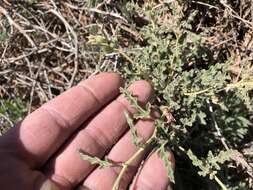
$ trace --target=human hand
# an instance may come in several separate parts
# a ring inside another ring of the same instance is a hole
[[[107,73],[103,73],[82,82],[44,105],[40,108],[29,115],[21,122],[0,138],[0,187],[4,190],[15,190],[19,189],[30,190],[55,190],[59,189],[64,190],[79,188],[81,189],[102,190],[110,190],[121,169],[119,166],[100,169],[81,159],[77,151],[79,149],[86,153],[101,158],[106,155],[110,160],[117,162],[124,162],[130,158],[138,149],[132,142],[126,119],[124,113],[125,109],[134,114],[135,111],[128,102],[121,94],[119,97],[119,89],[123,84],[122,80],[117,74]],[[145,162],[141,170],[136,174],[139,166],[147,152],[143,152],[133,163],[131,167],[124,176],[120,184],[120,189],[126,189],[129,184],[134,181],[129,189],[146,190],[165,190],[169,184],[169,180],[167,176],[167,172],[163,162],[156,153],[151,154]],[[146,81],[137,81],[128,88],[137,98],[141,104],[147,103],[152,93],[152,88]],[[154,122],[150,120],[141,120],[136,123],[136,128],[139,136],[146,140],[152,135],[154,128]],[[168,159],[174,160],[172,154],[168,153]]]

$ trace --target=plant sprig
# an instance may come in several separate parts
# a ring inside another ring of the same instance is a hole
[[[120,92],[125,95],[125,98],[126,96],[131,106],[135,109],[136,109],[136,113],[133,115],[134,119],[148,119],[150,118],[151,108],[151,104],[149,103],[147,103],[145,109],[140,106],[136,97],[134,97],[132,93],[126,89],[124,88],[120,88]]]
[[[198,159],[196,155],[190,150],[188,150],[187,153],[188,157],[192,160],[193,165],[199,168],[201,171],[198,172],[200,176],[204,176],[203,177],[207,176],[212,180],[214,179],[220,186],[222,189],[223,190],[228,190],[228,189],[224,184],[217,176],[217,172],[221,169],[220,164],[222,164],[226,161],[233,160],[233,156],[234,157],[239,154],[237,150],[234,150],[220,151],[220,153],[216,156],[215,157],[211,151],[208,152],[208,155],[206,159]]]
[[[98,165],[99,168],[104,168],[109,167],[114,165],[115,164],[106,159],[103,160],[97,157],[93,156],[91,156],[82,152],[80,149],[78,152],[82,160],[88,161],[89,162],[93,165]]]

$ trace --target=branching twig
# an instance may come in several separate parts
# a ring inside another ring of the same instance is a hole
[[[35,48],[37,49],[33,49],[29,52],[25,54],[24,52],[24,54],[17,57],[13,57],[9,58],[6,59],[7,62],[11,63],[18,62],[16,61],[21,60],[30,56],[34,54],[34,53],[38,53],[39,54],[44,53],[50,50],[47,48],[39,49]]]
[[[210,110],[211,115],[214,125],[214,126],[217,132],[219,138],[220,136],[220,139],[222,143],[226,150],[229,150],[229,146],[227,145],[225,137],[223,136],[221,130],[218,125],[215,118],[213,111],[213,108],[210,102],[209,101],[208,99],[207,102],[207,103],[209,107],[209,112]]]
[[[126,162],[122,163],[122,168],[114,183],[112,190],[119,190],[121,180],[128,168],[132,163],[133,162],[134,162],[137,157],[144,152],[149,145],[155,140],[157,131],[156,128],[155,129],[152,136],[149,139],[145,144],[145,146],[139,148],[135,154],[129,158]]]
[[[19,30],[20,33],[24,35],[24,37],[28,40],[32,47],[36,47],[35,43],[33,41],[25,31],[26,30],[21,29],[23,28],[17,24],[10,16],[7,11],[8,10],[5,10],[1,5],[0,7],[0,13],[4,15],[8,20],[8,23],[9,21],[10,25],[12,25],[18,30]]]
[[[249,21],[241,17],[223,0],[220,0],[220,3],[226,8],[230,11],[230,15],[239,20],[240,20],[246,24],[251,28],[253,28],[253,26],[252,22]]]
[[[219,8],[216,6],[203,2],[199,1],[194,1],[194,0],[190,2],[195,3],[197,4],[206,6],[212,9],[214,9],[218,10]]]
[[[44,72],[44,76],[48,85],[47,84],[48,87],[48,91],[50,101],[52,98],[53,100],[52,89],[51,91],[51,86],[48,76],[47,72],[44,70],[43,74]]]
[[[214,179],[218,184],[219,184],[222,189],[223,190],[228,190],[228,189],[216,175],[215,174]]]
[[[91,8],[81,7],[83,8],[77,7],[68,3],[65,3],[67,6],[73,9],[85,10],[87,11],[96,13],[104,15],[113,17],[121,20],[125,22],[126,23],[128,22],[125,18],[120,15],[116,13],[103,11],[96,8]]]
[[[42,67],[43,62],[42,61],[37,71],[33,81],[32,84],[32,88],[30,94],[30,99],[28,109],[28,114],[32,113],[31,112],[32,105],[34,92],[37,81],[37,79],[40,73],[40,71]]]
[[[74,70],[68,86],[70,88],[73,84],[74,80],[78,70],[78,39],[77,35],[73,29],[70,25],[62,15],[62,14],[54,9],[51,9],[48,11],[55,15],[64,23],[66,30],[70,32],[72,36],[72,37],[74,40],[75,57],[74,62]],[[70,38],[71,40],[71,37]]]
[[[220,88],[210,87],[203,90],[198,91],[194,92],[191,92],[187,93],[189,92],[184,93],[184,95],[189,96],[193,96],[206,93],[207,92],[210,90],[214,89],[218,91],[227,90],[235,88],[239,88],[243,86],[252,86],[253,88],[253,80],[246,81],[242,80],[240,81],[235,83],[229,84],[227,84],[224,88]]]

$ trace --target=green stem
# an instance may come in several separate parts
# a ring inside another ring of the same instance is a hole
[[[156,137],[156,131],[157,133],[156,127],[152,135],[148,140],[146,143],[145,147],[140,147],[135,154],[131,157],[124,163],[121,164],[122,168],[114,183],[112,190],[119,190],[121,180],[126,171],[133,161],[135,161],[138,156],[146,150],[147,146],[151,144]]]
[[[128,167],[126,164],[121,164],[123,165],[121,170],[114,183],[112,190],[119,190],[120,182],[122,178]]]
[[[245,81],[245,83],[242,79],[242,81],[240,81],[236,83],[232,84],[228,84],[226,88],[238,88],[244,86],[253,86],[253,81]]]
[[[232,88],[239,88],[245,86],[253,86],[253,81],[246,81],[242,80],[236,83],[231,84],[227,84],[224,88],[219,89],[215,89],[219,91],[226,90]],[[184,93],[184,95],[189,96],[197,95],[202,94],[209,91],[210,90],[214,88],[215,87],[211,87],[198,91],[194,92]]]
[[[222,189],[223,190],[228,190],[228,189],[217,176],[214,176],[215,181],[219,184]]]
[[[228,189],[220,179],[215,175],[214,178],[215,181],[219,184],[222,189],[223,190],[228,190]],[[183,147],[179,146],[179,149],[185,153],[186,153],[186,151]]]
[[[209,91],[209,90],[213,88],[211,87],[208,88],[200,91],[199,91],[187,93],[184,93],[184,95],[189,96],[197,95],[202,94]]]

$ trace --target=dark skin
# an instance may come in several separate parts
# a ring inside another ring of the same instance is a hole
[[[55,190],[59,189],[66,190],[78,188],[81,189],[104,190],[112,189],[113,184],[122,168],[116,166],[100,169],[86,161],[81,160],[77,150],[80,149],[88,154],[102,158],[106,156],[111,160],[117,162],[124,162],[130,158],[138,149],[132,142],[131,136],[124,113],[125,109],[134,114],[135,111],[124,97],[119,94],[119,88],[123,86],[123,82],[119,75],[112,73],[103,73],[82,82],[44,105],[40,108],[28,116],[14,128],[9,131],[0,138],[0,176],[1,174],[0,185],[1,189],[12,190],[20,189],[29,190]],[[157,153],[150,154],[141,170],[136,174],[138,168],[148,152],[143,152],[132,164],[130,169],[124,176],[120,184],[120,189],[126,189],[130,184],[130,189],[147,190],[166,190],[170,182],[167,176],[167,172],[162,160],[158,157]],[[129,90],[137,97],[139,102],[143,105],[147,103],[152,95],[153,91],[150,85],[145,81],[137,81],[130,86]],[[139,120],[136,124],[136,128],[139,136],[145,141],[150,138],[154,130],[154,120]],[[172,154],[168,152],[168,158],[174,163]]]

